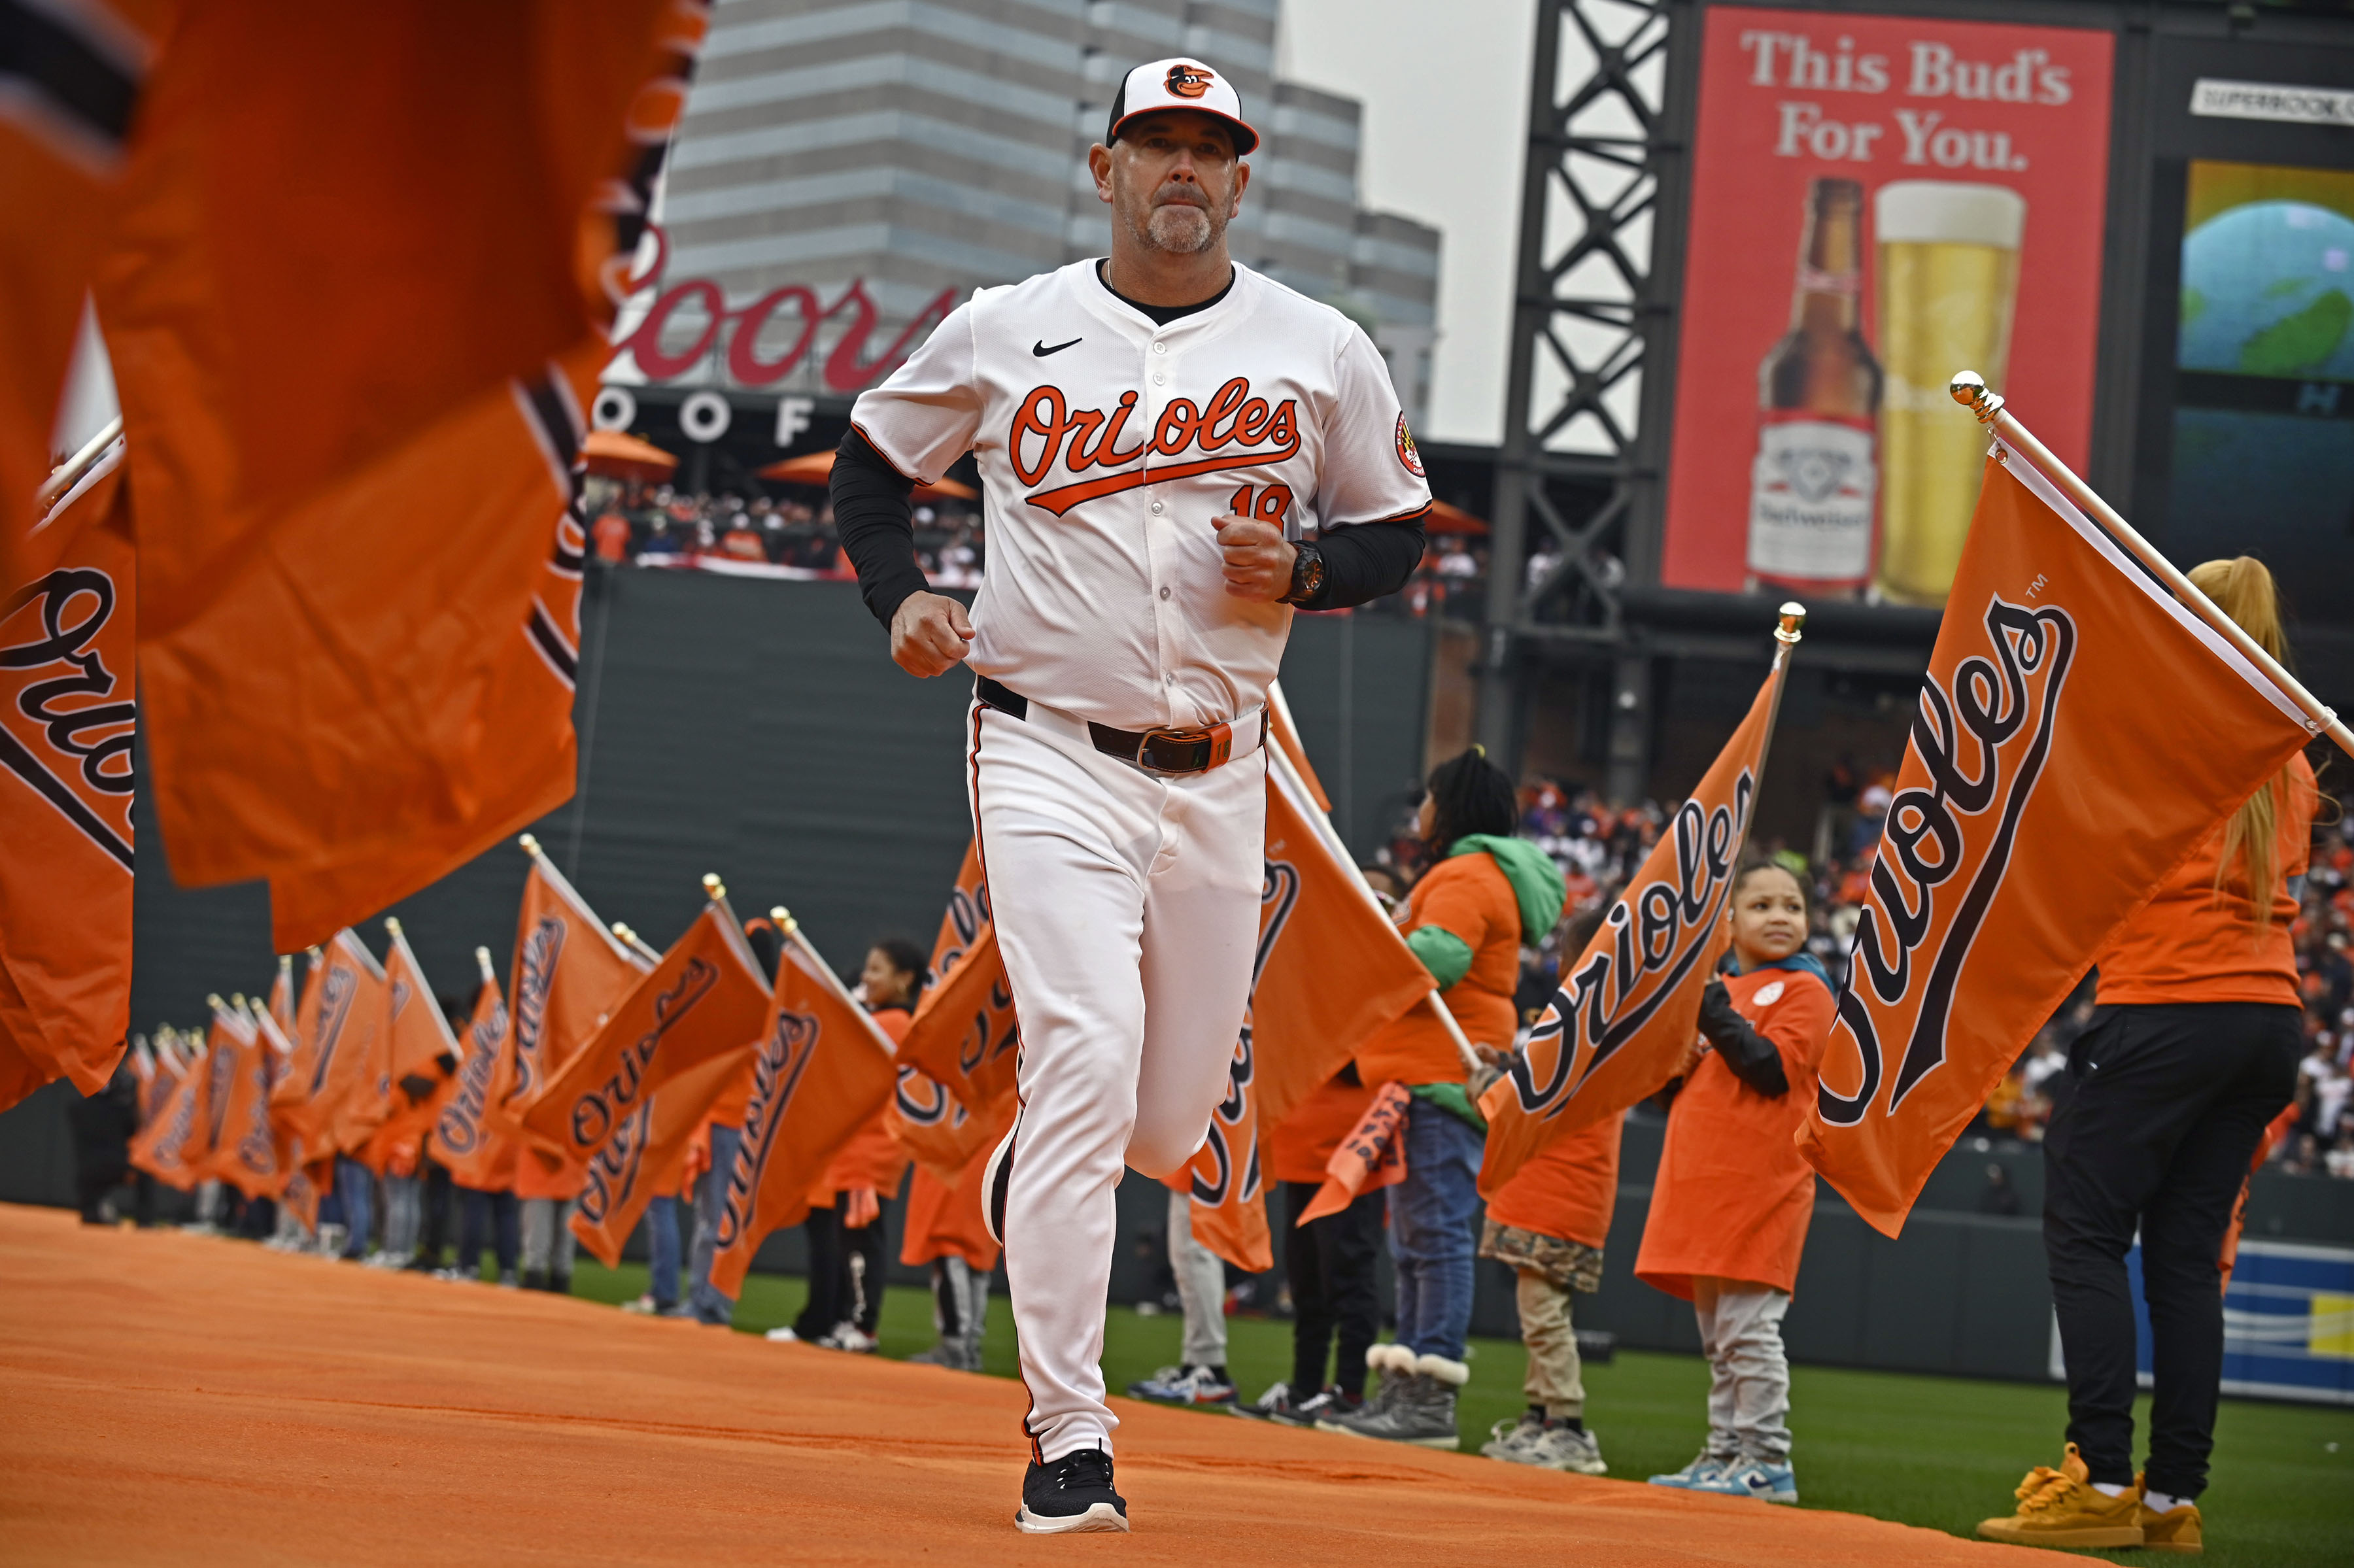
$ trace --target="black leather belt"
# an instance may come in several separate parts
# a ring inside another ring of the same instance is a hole
[[[1234,726],[1223,723],[1207,726],[1161,726],[1138,733],[1086,720],[1089,738],[1097,750],[1159,776],[1184,776],[1210,771],[1231,759],[1234,749]],[[976,676],[975,692],[978,701],[1015,719],[1027,721],[1031,704],[1027,698],[987,676]],[[1265,709],[1259,714],[1259,743],[1265,744]]]

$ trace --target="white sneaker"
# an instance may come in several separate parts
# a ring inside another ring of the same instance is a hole
[[[1496,1422],[1491,1428],[1491,1436],[1479,1451],[1486,1457],[1510,1463],[1536,1464],[1535,1450],[1547,1431],[1545,1420],[1532,1411],[1523,1411],[1520,1417]]]
[[[1592,1476],[1605,1475],[1608,1469],[1600,1453],[1597,1436],[1590,1430],[1578,1431],[1551,1420],[1531,1446],[1530,1456],[1524,1462],[1542,1467]]]
[[[1712,1455],[1704,1451],[1678,1471],[1649,1477],[1649,1484],[1682,1489],[1694,1489],[1715,1487],[1734,1462],[1734,1457]]]
[[[873,1354],[879,1341],[874,1337],[867,1335],[854,1323],[844,1321],[815,1342],[822,1348],[857,1354]]]
[[[790,1343],[802,1342],[793,1330],[789,1326],[781,1326],[766,1331],[764,1338],[767,1341],[774,1343]]]

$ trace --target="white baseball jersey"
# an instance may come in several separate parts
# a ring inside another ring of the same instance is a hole
[[[987,558],[967,663],[1028,698],[1120,728],[1227,723],[1257,709],[1278,668],[1291,608],[1225,594],[1214,521],[1236,510],[1279,522],[1294,540],[1363,522],[1413,518],[1429,505],[1428,487],[1379,352],[1348,318],[1239,265],[1223,300],[1162,326],[1111,293],[1089,260],[1013,285],[976,291],[888,380],[857,398],[852,422],[900,472],[930,482],[970,449],[984,482]]]

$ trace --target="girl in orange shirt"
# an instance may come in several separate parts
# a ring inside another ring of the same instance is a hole
[[[1700,1456],[1678,1472],[1650,1478],[1652,1484],[1787,1502],[1797,1501],[1788,1426],[1788,1367],[1779,1331],[1795,1282],[1815,1199],[1816,1175],[1797,1153],[1793,1136],[1815,1098],[1818,1067],[1834,1016],[1834,997],[1820,964],[1802,948],[1809,923],[1807,889],[1788,869],[1766,862],[1742,871],[1733,891],[1732,952],[1736,972],[1711,980],[1702,996],[1699,1031],[1706,1046],[1673,1104],[1635,1274],[1639,1280],[1692,1302],[1712,1373],[1708,1440]]]
[[[2069,1390],[2068,1456],[2059,1471],[2038,1466],[2020,1487],[2015,1515],[1982,1521],[1978,1533],[1996,1540],[2044,1545],[2200,1551],[2202,1528],[2195,1500],[2206,1485],[2223,1355],[2221,1255],[2235,1203],[2265,1126],[2294,1097],[2301,1044],[2301,991],[2290,929],[2298,914],[2317,800],[2313,769],[2298,755],[2217,829],[2205,846],[2161,883],[2098,957],[2098,1011],[2052,1081],[2055,1104],[2044,1139],[2046,1256]],[[2248,556],[2196,567],[2190,579],[2278,661],[2287,657],[2272,577],[2263,564]],[[2126,1258],[2138,1230],[2156,1381],[2146,1478],[2132,1469],[2137,1333]]]

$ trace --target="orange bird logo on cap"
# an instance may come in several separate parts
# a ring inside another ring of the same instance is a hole
[[[1173,96],[1187,100],[1195,100],[1204,97],[1214,79],[1212,72],[1203,68],[1182,63],[1171,67],[1165,81],[1166,90]]]

